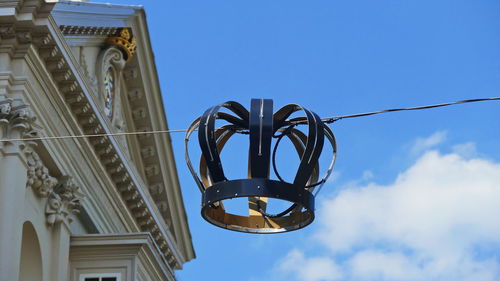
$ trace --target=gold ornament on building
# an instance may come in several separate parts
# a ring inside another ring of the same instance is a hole
[[[130,34],[130,32],[129,28],[123,28],[120,32],[120,36],[116,36],[108,37],[106,41],[107,44],[118,47],[123,53],[126,61],[130,60],[134,54],[137,48],[136,42],[136,38]]]

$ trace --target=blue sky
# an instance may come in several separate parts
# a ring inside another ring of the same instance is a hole
[[[423,111],[397,113],[340,121],[332,125],[339,144],[339,155],[332,180],[325,185],[318,199],[317,219],[310,227],[291,233],[261,236],[225,231],[206,223],[199,214],[200,195],[184,164],[183,153],[183,134],[172,134],[180,179],[197,257],[176,274],[181,281],[214,280],[224,281],[285,280],[319,281],[324,280],[414,280],[479,281],[500,280],[500,221],[494,216],[500,212],[500,150],[499,101]],[[241,1],[215,0],[154,1],[116,0],[117,4],[142,4],[146,11],[170,128],[183,129],[209,106],[233,99],[247,105],[252,97],[273,98],[277,107],[290,103],[298,103],[313,110],[323,117],[398,107],[429,104],[478,97],[500,96],[500,2],[491,0],[328,1],[268,0]],[[225,166],[246,169],[246,161],[230,153],[246,150],[246,145],[235,143],[223,158]],[[282,153],[282,162],[293,163],[295,155]]]

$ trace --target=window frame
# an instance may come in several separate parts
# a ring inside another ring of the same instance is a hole
[[[116,281],[121,281],[121,273],[86,273],[84,274],[80,274],[79,277],[79,281],[85,281],[86,278],[97,278],[100,280],[98,281],[102,281],[102,278],[116,278]]]

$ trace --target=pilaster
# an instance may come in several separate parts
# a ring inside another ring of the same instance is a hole
[[[36,120],[27,104],[0,94],[0,215],[0,273],[0,281],[19,280],[20,258],[22,239],[22,228],[24,221],[24,206],[26,202],[26,192],[33,192],[46,208],[40,212],[45,213],[46,223],[52,232],[51,264],[52,263],[51,281],[65,281],[67,276],[70,233],[69,224],[72,220],[72,216],[79,212],[80,200],[84,196],[70,176],[53,177],[36,151],[36,143],[29,139],[39,135],[34,126]]]
[[[27,176],[27,167],[26,158],[24,154],[25,149],[30,146],[30,141],[23,141],[1,142],[0,145],[0,215],[0,259],[0,272],[2,272],[0,279],[2,281],[18,280],[22,233],[24,200],[26,188]],[[24,103],[10,99],[4,96],[0,96],[0,139],[20,139],[34,134],[32,126],[35,119]]]

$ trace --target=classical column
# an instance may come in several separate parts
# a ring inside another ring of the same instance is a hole
[[[18,280],[19,276],[19,267],[22,237],[23,211],[23,206],[26,188],[27,178],[27,164],[25,154],[25,150],[30,143],[26,141],[2,141],[0,144],[0,250],[0,281],[7,281]],[[0,140],[11,139],[21,139],[26,137],[33,133],[32,129],[32,125],[35,119],[31,114],[27,106],[21,102],[15,101],[4,96],[0,96]]]

